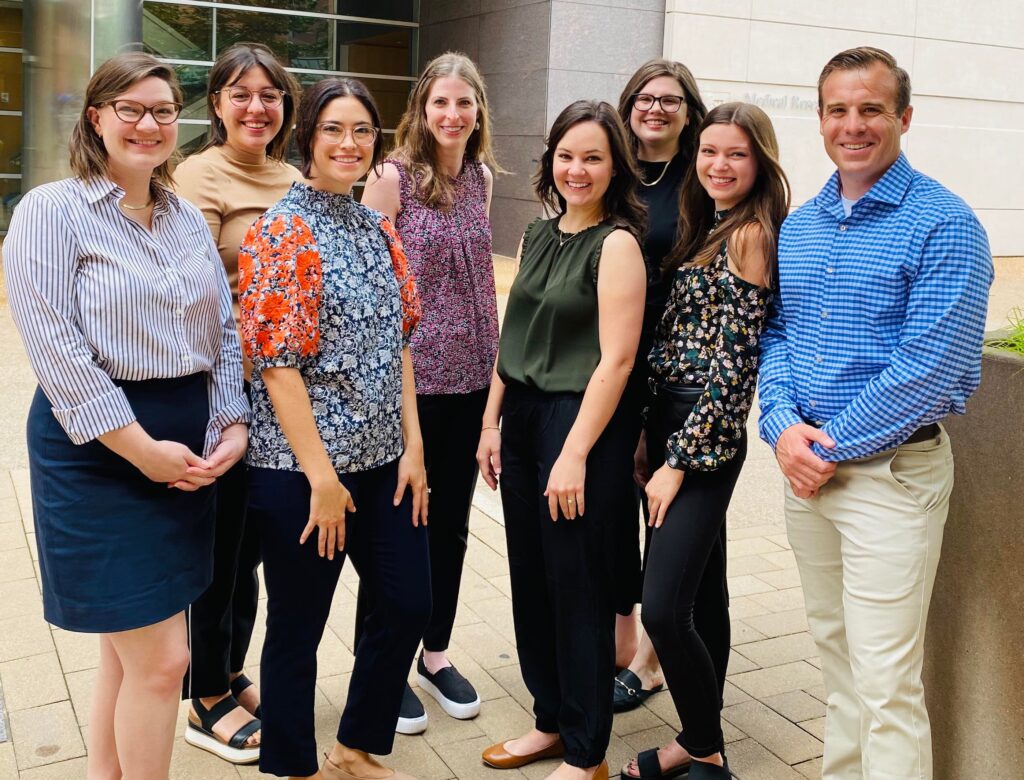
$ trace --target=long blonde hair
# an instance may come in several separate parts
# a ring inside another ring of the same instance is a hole
[[[446,52],[427,64],[409,96],[406,110],[396,130],[396,147],[392,154],[418,179],[417,196],[427,207],[449,209],[454,199],[454,187],[451,177],[438,170],[435,149],[435,140],[426,123],[425,109],[432,85],[437,78],[449,76],[459,78],[473,89],[478,107],[477,127],[470,136],[465,153],[466,157],[486,164],[495,172],[504,172],[495,157],[492,148],[490,119],[485,84],[475,64],[464,54],[457,52]]]

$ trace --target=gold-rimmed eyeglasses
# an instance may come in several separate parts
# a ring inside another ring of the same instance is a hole
[[[333,143],[341,143],[349,131],[344,126],[334,122],[324,122],[317,125],[320,135],[327,141]],[[367,125],[359,125],[351,128],[351,134],[355,144],[366,147],[373,146],[378,134],[377,128]]]
[[[255,92],[245,87],[234,86],[225,88],[212,93],[216,95],[226,93],[230,102],[235,106],[240,108],[249,107],[254,94],[258,95],[262,105],[267,108],[279,107],[288,93],[282,89],[270,88],[260,90]]]

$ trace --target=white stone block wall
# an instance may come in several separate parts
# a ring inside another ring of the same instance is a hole
[[[987,229],[994,254],[1024,256],[1024,2],[1014,0],[874,0],[666,0],[664,56],[684,62],[695,73],[708,106],[736,99],[758,103],[772,117],[780,142],[782,157],[798,205],[816,193],[834,168],[822,148],[816,113],[816,80],[825,62],[839,50],[867,44],[888,50],[912,76],[914,119],[902,145],[912,164],[958,193],[972,206]]]

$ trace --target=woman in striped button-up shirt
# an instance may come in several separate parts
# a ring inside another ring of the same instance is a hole
[[[73,178],[44,185],[28,193],[16,210],[3,254],[12,311],[40,384],[27,421],[34,512],[46,619],[62,629],[100,633],[100,660],[90,721],[89,777],[167,778],[181,681],[188,662],[184,608],[208,586],[211,574],[214,492],[208,487],[245,453],[249,407],[242,391],[241,357],[224,270],[201,213],[171,192],[167,161],[175,149],[181,94],[172,70],[148,55],[130,52],[101,65],[87,87],[85,105],[71,138]]]

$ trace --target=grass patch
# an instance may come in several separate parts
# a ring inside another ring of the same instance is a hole
[[[1001,332],[999,337],[989,342],[989,346],[994,348],[1013,352],[1024,356],[1024,310],[1016,308],[1009,313],[1009,327],[1005,332]]]

